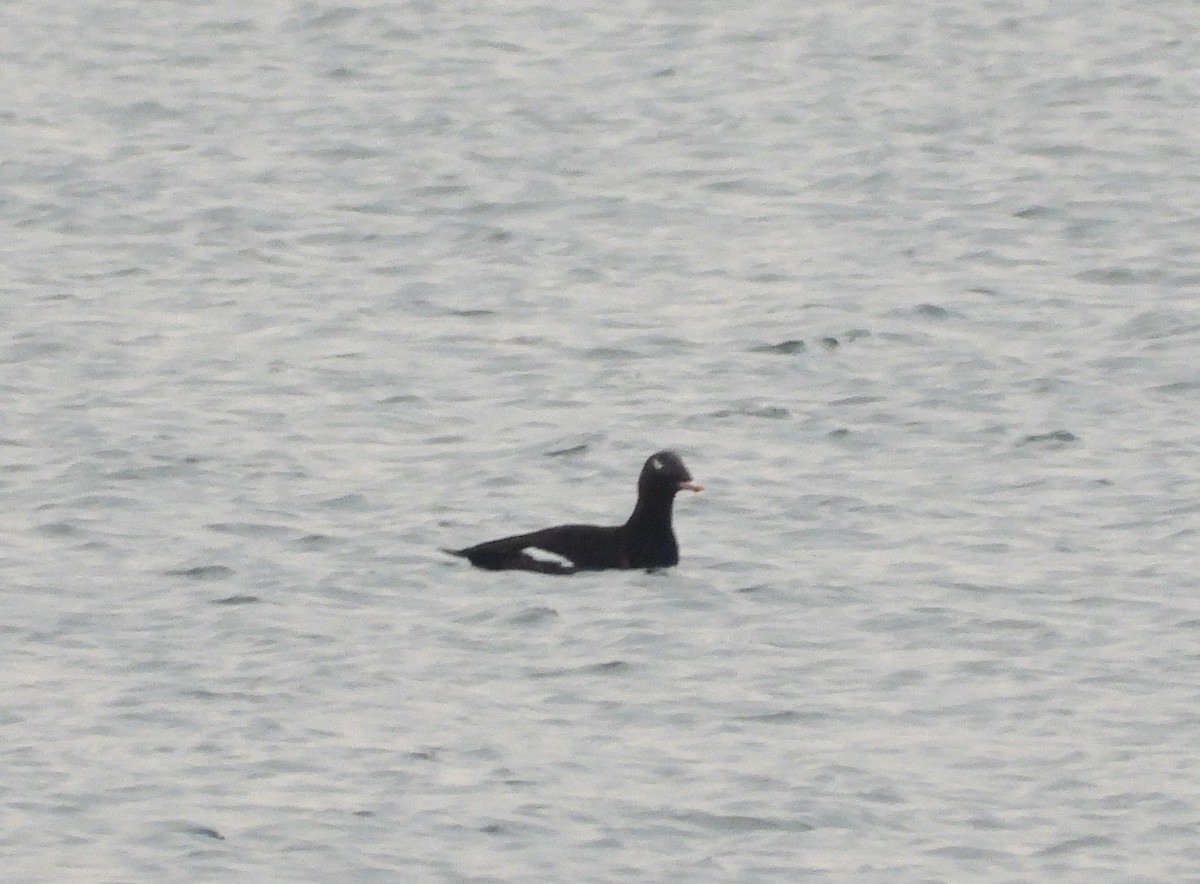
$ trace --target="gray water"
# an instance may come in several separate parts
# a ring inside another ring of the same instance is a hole
[[[402,881],[1200,881],[1200,460],[1200,69],[1196,9],[1181,3],[771,3],[156,3],[11,0],[0,11],[0,491],[4,508],[0,570],[0,876],[5,882]],[[682,564],[669,572],[548,576],[475,571],[438,550],[565,521],[616,523],[628,514],[641,461],[661,447],[677,446],[708,491],[677,502]]]

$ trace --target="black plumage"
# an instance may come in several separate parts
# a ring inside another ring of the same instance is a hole
[[[570,574],[578,571],[610,569],[649,569],[675,566],[679,560],[678,547],[672,525],[672,512],[675,495],[681,490],[701,491],[677,453],[661,450],[647,459],[638,480],[638,496],[633,512],[624,524],[610,527],[572,524],[558,526],[490,541],[462,549],[445,551],[469,560],[472,565],[489,570],[522,570],[556,574]],[[548,561],[537,558],[529,550],[540,550],[560,557],[565,561]]]

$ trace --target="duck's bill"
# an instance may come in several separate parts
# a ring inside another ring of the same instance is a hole
[[[689,490],[695,492],[700,492],[704,490],[704,486],[691,481],[681,481],[678,486],[680,490]]]

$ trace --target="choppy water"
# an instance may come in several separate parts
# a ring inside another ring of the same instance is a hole
[[[1177,3],[542,4],[16,2],[1,10],[0,492],[4,510],[0,573],[0,858],[5,882],[322,881],[1200,881],[1200,579],[1200,430],[1200,81],[1195,10]],[[640,461],[663,445],[678,446],[708,493],[678,503],[682,565],[671,572],[546,576],[475,572],[437,549],[561,521],[617,522],[627,514]]]

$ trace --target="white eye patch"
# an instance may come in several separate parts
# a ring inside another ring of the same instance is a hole
[[[651,464],[655,470],[662,470],[663,466],[662,462],[658,458],[654,458],[651,460]]]

